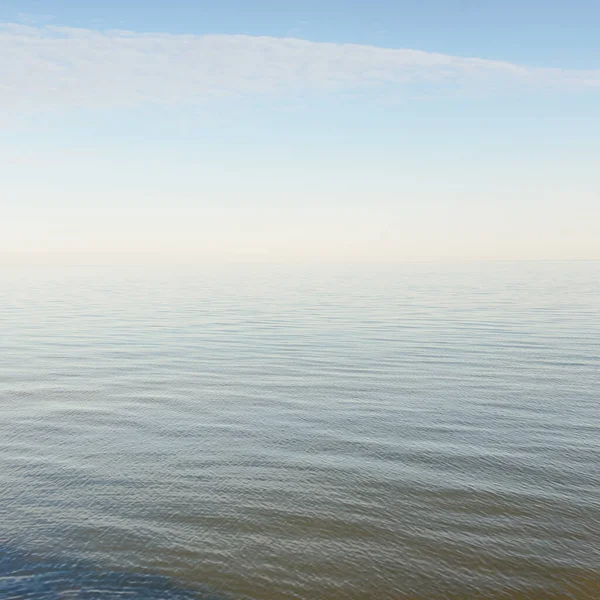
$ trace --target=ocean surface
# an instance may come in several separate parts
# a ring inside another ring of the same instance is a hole
[[[600,599],[600,261],[340,267],[231,266],[227,267],[3,267],[0,271],[0,599],[171,598],[213,600]]]

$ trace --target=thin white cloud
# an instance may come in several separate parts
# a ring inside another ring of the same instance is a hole
[[[0,111],[15,113],[48,108],[103,108],[137,106],[147,103],[170,104],[193,103],[221,95],[320,90],[350,90],[368,86],[402,88],[413,85],[445,89],[449,88],[501,89],[512,86],[557,86],[561,88],[586,87],[600,88],[600,70],[585,71],[528,67],[506,62],[463,57],[406,49],[390,49],[353,44],[318,43],[304,40],[240,35],[180,35],[118,31],[104,32],[46,25],[35,27],[18,24],[0,24]]]

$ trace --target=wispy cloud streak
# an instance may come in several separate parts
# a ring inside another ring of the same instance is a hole
[[[104,32],[46,25],[38,27],[15,24],[0,24],[0,110],[14,112],[52,108],[66,109],[74,107],[95,108],[127,107],[150,103],[166,104],[197,103],[215,96],[322,90],[352,90],[370,86],[402,89],[414,85],[425,85],[434,90],[451,88],[502,89],[513,86],[575,88],[600,88],[600,70],[584,71],[528,67],[506,62],[456,56],[406,49],[390,49],[352,44],[318,43],[304,40],[238,35],[182,35],[109,31]]]

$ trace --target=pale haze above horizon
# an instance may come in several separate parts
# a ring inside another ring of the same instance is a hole
[[[193,261],[293,261],[600,260],[600,3],[593,1],[474,2],[470,0],[376,1],[330,0],[281,3],[266,1],[191,2],[187,0],[86,3],[64,0],[7,0],[0,8],[0,167],[1,186],[0,263],[48,257],[64,260],[85,256],[123,261],[132,256]]]

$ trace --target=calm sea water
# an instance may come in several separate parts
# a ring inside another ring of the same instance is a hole
[[[283,599],[600,599],[600,262],[333,268],[270,267],[184,268],[3,268],[0,282],[0,598],[195,598],[272,600]]]

